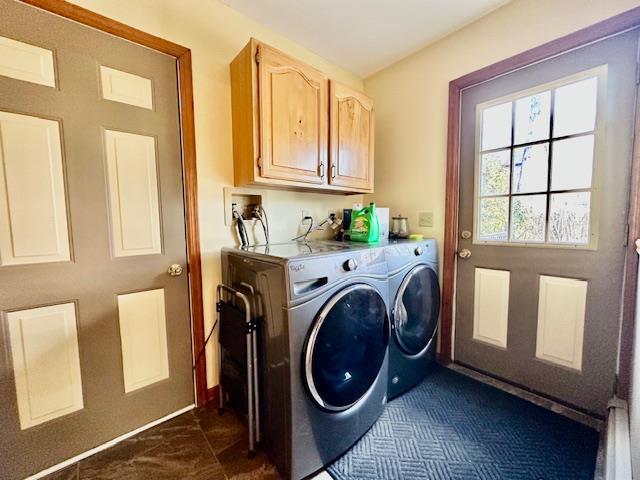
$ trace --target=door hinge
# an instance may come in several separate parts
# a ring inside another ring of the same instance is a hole
[[[262,158],[260,155],[257,159],[257,165],[260,171],[261,169],[262,171]]]
[[[260,52],[258,49],[255,54],[255,59],[256,63],[260,63],[261,57]]]

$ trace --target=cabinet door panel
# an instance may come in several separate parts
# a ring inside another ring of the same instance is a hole
[[[261,173],[263,177],[320,184],[324,183],[328,138],[328,111],[327,107],[328,81],[323,74],[295,61],[276,51],[261,45],[259,51],[260,134],[261,140]]]
[[[332,185],[341,186],[369,191],[373,190],[374,150],[374,116],[372,100],[360,93],[336,82],[331,82],[330,118],[331,130],[330,140],[331,144],[330,153],[330,162],[331,168],[330,181]]]

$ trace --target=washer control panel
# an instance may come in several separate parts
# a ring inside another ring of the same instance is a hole
[[[334,254],[298,259],[287,262],[289,289],[289,299],[295,300],[307,297],[317,291],[322,291],[337,282],[342,282],[345,278],[371,276],[375,278],[384,278],[387,274],[387,264],[383,248],[377,247],[361,249],[339,254]]]

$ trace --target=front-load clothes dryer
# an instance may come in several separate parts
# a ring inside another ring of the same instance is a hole
[[[274,245],[246,249],[223,249],[223,282],[233,288],[253,290],[262,324],[259,328],[261,379],[261,421],[264,446],[271,460],[285,478],[300,479],[317,472],[351,447],[374,423],[382,412],[387,399],[388,363],[388,349],[390,330],[387,266],[383,249],[324,242]]]
[[[391,307],[391,318],[392,332],[389,349],[389,372],[388,395],[390,399],[404,393],[422,380],[435,362],[436,336],[440,306],[440,293],[438,277],[437,250],[435,240],[426,240],[418,242],[407,241],[389,244],[384,250],[389,272],[389,295]]]

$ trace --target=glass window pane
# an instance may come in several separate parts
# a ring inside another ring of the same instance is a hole
[[[514,149],[514,167],[512,182],[512,189],[513,193],[520,193],[543,192],[547,190],[548,174],[548,143],[543,144],[538,144]]]
[[[481,195],[492,195],[509,194],[510,159],[510,150],[504,150],[502,151],[489,153],[481,155]]]
[[[516,101],[515,123],[515,133],[514,140],[515,144],[520,144],[545,139],[549,137],[550,123],[550,91],[546,91],[538,94],[522,98]]]
[[[552,194],[550,204],[549,233],[549,241],[555,243],[588,244],[589,240],[590,206],[590,192],[573,192],[569,193]]]
[[[592,179],[594,148],[594,135],[589,135],[578,137],[553,142],[552,174],[552,190],[563,190],[585,188],[591,188]]]
[[[554,126],[554,137],[574,134],[594,130],[596,117],[597,103],[597,77],[593,77],[585,80],[574,83],[558,88],[555,93]]]
[[[545,238],[546,200],[546,195],[542,194],[540,195],[520,196],[512,198],[511,229],[511,240],[519,242],[544,242]]]
[[[478,231],[480,240],[489,241],[507,241],[508,219],[508,197],[499,197],[497,198],[485,198],[480,200],[480,209]]]
[[[486,150],[510,146],[511,142],[512,103],[508,103],[502,104],[486,109],[482,113],[482,151]]]

